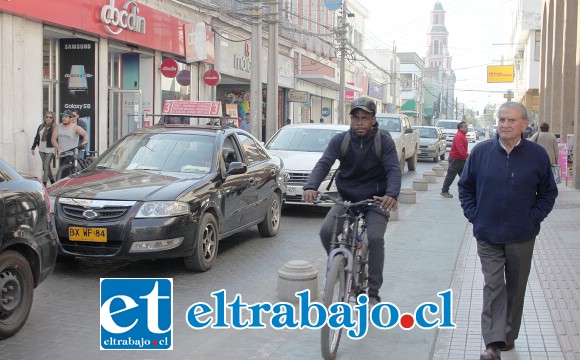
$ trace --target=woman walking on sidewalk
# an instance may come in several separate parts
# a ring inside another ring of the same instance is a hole
[[[52,172],[51,167],[54,157],[54,148],[51,141],[53,129],[53,120],[54,116],[51,111],[47,111],[44,117],[43,123],[38,128],[31,149],[32,155],[35,155],[35,149],[38,147],[43,166],[42,182],[46,188],[46,186],[49,179],[52,185],[55,181]]]

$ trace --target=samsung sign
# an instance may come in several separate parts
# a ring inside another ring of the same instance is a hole
[[[101,10],[101,15],[100,20],[105,26],[105,28],[110,34],[117,35],[125,29],[140,33],[146,33],[146,22],[144,17],[138,16],[139,10],[137,1],[128,1],[124,4],[122,10],[115,7],[115,0],[110,0],[109,4],[104,6]]]

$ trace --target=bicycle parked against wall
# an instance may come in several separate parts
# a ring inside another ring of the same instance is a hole
[[[85,169],[93,162],[97,155],[97,151],[90,151],[85,158],[79,157],[76,150],[84,150],[83,146],[79,145],[79,146],[73,148],[62,152],[61,156],[58,158],[65,158],[67,157],[71,158],[70,163],[64,164],[60,166],[58,172],[57,170],[56,179],[57,181],[62,179],[73,174],[81,171]],[[73,155],[69,155],[71,151],[75,151]]]
[[[316,203],[328,200],[343,206],[345,210],[343,214],[336,217],[334,230],[331,241],[331,251],[328,256],[326,274],[326,279],[323,297],[323,303],[326,308],[337,302],[349,303],[350,300],[356,301],[358,295],[366,293],[368,286],[368,242],[364,214],[357,209],[362,205],[373,206],[381,203],[372,199],[355,202],[343,201],[321,193]],[[343,328],[333,329],[326,325],[321,329],[321,349],[324,359],[334,359],[336,356]]]

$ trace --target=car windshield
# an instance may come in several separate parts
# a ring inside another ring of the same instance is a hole
[[[378,124],[380,129],[382,129],[386,130],[390,132],[401,132],[400,124],[400,120],[398,118],[388,117],[376,117],[376,120]]]
[[[420,137],[423,138],[437,138],[437,130],[434,128],[418,128],[420,133]]]
[[[106,153],[95,162],[94,167],[103,169],[122,170],[145,170],[166,172],[199,173],[205,174],[210,172],[213,166],[215,137],[204,135],[168,133],[149,134],[138,133],[126,137],[114,145],[112,149]]]
[[[268,150],[304,151],[305,152],[324,152],[328,144],[332,137],[345,131],[342,130],[330,129],[300,128],[294,128],[288,127],[281,130],[274,136],[266,146]]]

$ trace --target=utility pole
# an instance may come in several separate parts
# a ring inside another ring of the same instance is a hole
[[[251,17],[252,15],[252,31],[251,54],[251,72],[250,95],[250,131],[258,140],[262,141],[262,92],[261,71],[261,49],[262,33],[261,29],[262,13],[262,5],[260,0],[254,0],[253,3]]]
[[[345,88],[346,84],[345,77],[346,46],[347,42],[347,13],[346,0],[342,0],[342,12],[339,23],[338,30],[340,45],[340,81],[338,119],[338,124],[345,124]]]
[[[277,0],[269,0],[270,9],[269,10],[269,35],[268,58],[267,94],[267,100],[266,133],[265,140],[269,139],[274,134],[278,128],[278,4]]]

